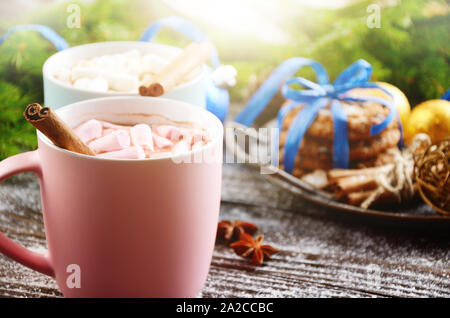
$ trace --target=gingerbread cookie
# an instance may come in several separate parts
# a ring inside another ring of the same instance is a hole
[[[311,159],[313,158],[296,158],[295,166],[292,174],[296,177],[300,178],[305,174],[313,172],[315,170],[325,170],[325,171],[333,169],[333,166],[332,162],[327,162]],[[383,152],[379,154],[374,158],[370,158],[366,160],[359,160],[350,162],[349,169],[353,169],[368,168],[372,167],[381,166],[390,163],[394,160],[394,156],[392,151],[398,151],[398,147],[393,147],[395,148],[390,148]],[[280,154],[280,168],[283,169],[283,158]]]
[[[349,140],[352,141],[371,138],[370,130],[373,125],[381,123],[389,113],[389,109],[379,104],[366,102],[363,106],[359,103],[341,102],[343,109],[347,116],[348,134]],[[314,138],[320,138],[329,140],[333,140],[334,136],[334,128],[332,115],[329,106],[320,110],[316,118],[307,131],[306,136]],[[296,116],[301,109],[303,109],[304,105],[299,105],[299,106],[290,111],[284,118],[282,124],[282,131],[287,130],[291,125]],[[397,120],[393,120],[390,124],[387,129],[398,129],[398,124]],[[287,103],[292,103],[292,101],[287,101],[284,105]]]
[[[379,134],[371,138],[354,141],[350,143],[350,160],[361,160],[377,156],[379,153],[384,151],[397,145],[401,137],[400,130],[393,128],[385,130]],[[315,138],[307,136],[304,137],[298,154],[302,157],[310,157],[314,160],[322,160],[331,161],[333,156],[333,144],[332,140]],[[288,132],[286,130],[281,132],[280,137],[280,148],[284,147]]]

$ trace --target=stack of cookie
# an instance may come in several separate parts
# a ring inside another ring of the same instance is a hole
[[[389,150],[397,147],[401,135],[398,123],[395,119],[386,129],[376,136],[370,136],[370,129],[372,125],[379,124],[388,115],[389,109],[377,103],[369,102],[363,103],[365,104],[340,101],[343,109],[347,116],[348,136],[350,148],[350,168],[352,169],[379,166],[389,163],[393,161],[393,157]],[[329,106],[320,110],[315,120],[311,125],[304,137],[295,161],[295,166],[293,175],[299,178],[306,174],[318,169],[325,170],[329,170],[333,168],[333,154],[334,128],[331,110]],[[283,169],[284,147],[289,129],[299,111],[303,109],[304,105],[300,105],[288,113],[283,119],[280,136],[280,163]]]

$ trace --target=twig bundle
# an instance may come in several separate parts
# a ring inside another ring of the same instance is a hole
[[[450,215],[450,137],[447,137],[436,144],[429,146],[423,155],[416,160],[415,172],[415,176],[418,186],[419,192],[425,202],[434,208],[438,212],[442,214]]]

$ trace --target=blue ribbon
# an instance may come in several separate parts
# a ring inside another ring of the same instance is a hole
[[[60,51],[69,48],[69,46],[67,42],[53,30],[47,26],[35,24],[31,24],[27,25],[20,25],[13,27],[6,32],[0,39],[0,45],[11,35],[16,32],[21,31],[25,31],[30,30],[35,31],[39,33],[53,44],[58,51]]]
[[[441,98],[441,99],[445,100],[450,101],[450,89],[448,89]]]
[[[195,42],[200,42],[209,41],[206,35],[192,23],[176,16],[171,16],[156,21],[149,25],[140,37],[139,41],[151,41],[158,33],[162,27],[169,27]],[[216,86],[212,80],[208,80],[207,87],[206,108],[217,116],[222,121],[224,121],[229,107],[229,95],[227,90]],[[211,61],[214,69],[221,65],[216,48],[214,47],[213,53],[211,57]],[[208,67],[208,72],[212,73],[212,69]]]
[[[380,89],[393,99],[389,92],[375,83],[368,82],[372,73],[372,66],[366,60],[358,60],[342,72],[331,85],[327,72],[318,62],[308,59],[298,57],[289,59],[278,66],[256,92],[235,120],[240,123],[247,126],[252,124],[277,92],[283,82],[282,91],[284,97],[292,101],[281,108],[278,114],[278,128],[280,129],[284,118],[289,112],[300,104],[306,105],[297,115],[288,131],[285,147],[283,164],[286,171],[292,173],[295,163],[295,159],[301,145],[303,138],[321,109],[330,105],[334,125],[333,166],[337,168],[349,168],[349,147],[347,119],[340,101],[367,102],[375,102],[385,106],[391,111],[381,123],[373,125],[370,130],[371,136],[377,135],[388,127],[391,122],[397,117],[401,131],[401,123],[395,106],[391,101],[375,97],[366,97],[356,98],[344,96],[347,91],[356,88],[373,88]],[[296,74],[303,66],[310,66],[315,72],[318,84],[301,77],[286,79]],[[289,86],[296,83],[306,89],[295,90]]]

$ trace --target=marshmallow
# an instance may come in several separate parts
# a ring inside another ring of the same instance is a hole
[[[196,143],[196,142],[203,141],[203,135],[201,132],[197,131],[193,131],[192,133],[185,134],[185,140],[187,140],[190,145],[192,145]]]
[[[178,154],[183,153],[189,152],[191,149],[190,150],[190,146],[185,140],[181,140],[173,147],[173,151]]]
[[[154,149],[153,143],[152,132],[150,126],[146,124],[139,124],[134,126],[130,129],[131,140],[133,144],[134,145],[138,145],[151,150],[152,152]]]
[[[154,143],[156,146],[157,147],[161,149],[165,148],[169,148],[173,146],[173,142],[168,139],[160,136],[156,134],[152,134]]]
[[[142,52],[136,49],[117,54],[108,54],[78,61],[69,67],[63,67],[56,72],[54,77],[59,80],[66,83],[71,84],[80,89],[83,89],[103,92],[109,90],[123,92],[138,92],[139,85],[147,85],[153,81],[150,76],[158,73],[168,64],[169,60],[154,54],[146,54],[142,55]],[[92,83],[87,80],[96,80]]]
[[[115,129],[109,128],[105,128],[104,130],[103,128],[102,136],[108,135],[109,134],[115,131]]]
[[[96,67],[96,63],[93,61],[97,58],[93,58],[92,60],[81,60],[77,61],[77,62],[74,67],[86,67],[91,68]]]
[[[108,83],[105,79],[101,77],[94,78],[96,79],[91,80],[91,83],[90,90],[95,91],[101,92],[105,92],[108,91]]]
[[[93,141],[89,145],[93,151],[100,153],[105,152],[116,151],[121,150],[130,147],[130,136],[127,130],[118,130],[111,133]]]
[[[55,78],[56,78],[65,83],[71,84],[71,70],[68,68],[64,68],[64,67],[60,69],[55,73]]]
[[[87,90],[90,85],[90,79],[86,78],[81,78],[77,80],[76,80],[73,86],[76,88],[81,89]]]
[[[74,130],[79,137],[90,146],[97,156],[102,158],[131,159],[157,158],[169,156],[176,154],[184,154],[202,147],[207,143],[203,130],[196,128],[178,127],[174,124],[155,124],[153,128],[148,124],[137,124],[133,126],[123,126],[95,119],[91,119],[79,125]]]
[[[105,158],[122,159],[143,159],[147,156],[141,146],[134,146],[132,147],[117,151],[102,153],[104,154],[97,155],[97,157]]]
[[[76,82],[77,80],[82,79],[93,79],[98,77],[101,76],[101,72],[98,69],[89,67],[81,66],[76,67],[72,68],[72,76],[71,74],[72,81]]]
[[[102,126],[100,122],[97,120],[93,119],[83,123],[76,128],[75,129],[76,134],[81,138],[83,142],[88,142],[94,139],[98,138],[102,136]]]
[[[144,55],[141,60],[141,64],[142,64],[141,68],[144,73],[151,73],[155,74],[160,72],[168,63],[168,61],[164,59],[157,55],[149,53]]]
[[[203,141],[197,141],[197,142],[193,144],[192,149],[192,150],[196,150],[201,148],[201,146],[202,148],[204,144]]]
[[[137,90],[139,86],[139,82],[138,77],[123,73],[117,73],[109,71],[104,71],[102,75],[106,79],[108,83],[110,88],[113,90],[121,92],[126,92],[134,90]]]
[[[236,85],[236,80],[237,72],[235,68],[231,65],[221,65],[211,74],[211,78],[215,85],[224,88],[232,87]]]
[[[176,141],[180,140],[181,135],[181,131],[177,127],[169,125],[160,125],[155,128],[156,133],[162,137]]]
[[[141,66],[139,61],[137,60],[128,60],[124,69],[124,72],[137,78],[141,77],[140,76],[141,70]]]
[[[125,59],[129,61],[130,60],[136,60],[141,58],[141,52],[139,50],[135,49],[134,50],[130,50],[126,52],[122,53],[122,54],[125,58]]]
[[[99,77],[95,78],[96,79],[82,78],[79,79],[74,83],[74,87],[87,90],[94,91],[104,92],[108,91],[108,83],[103,78]]]
[[[125,66],[126,62],[126,58],[121,54],[113,54],[115,55],[107,56],[107,55],[102,58],[108,58],[110,59],[110,63],[113,63],[112,67],[107,68],[116,71],[122,71]]]
[[[104,121],[100,121],[100,122],[105,129],[111,129],[118,130],[116,129],[128,130],[132,128],[129,126],[119,125]]]

